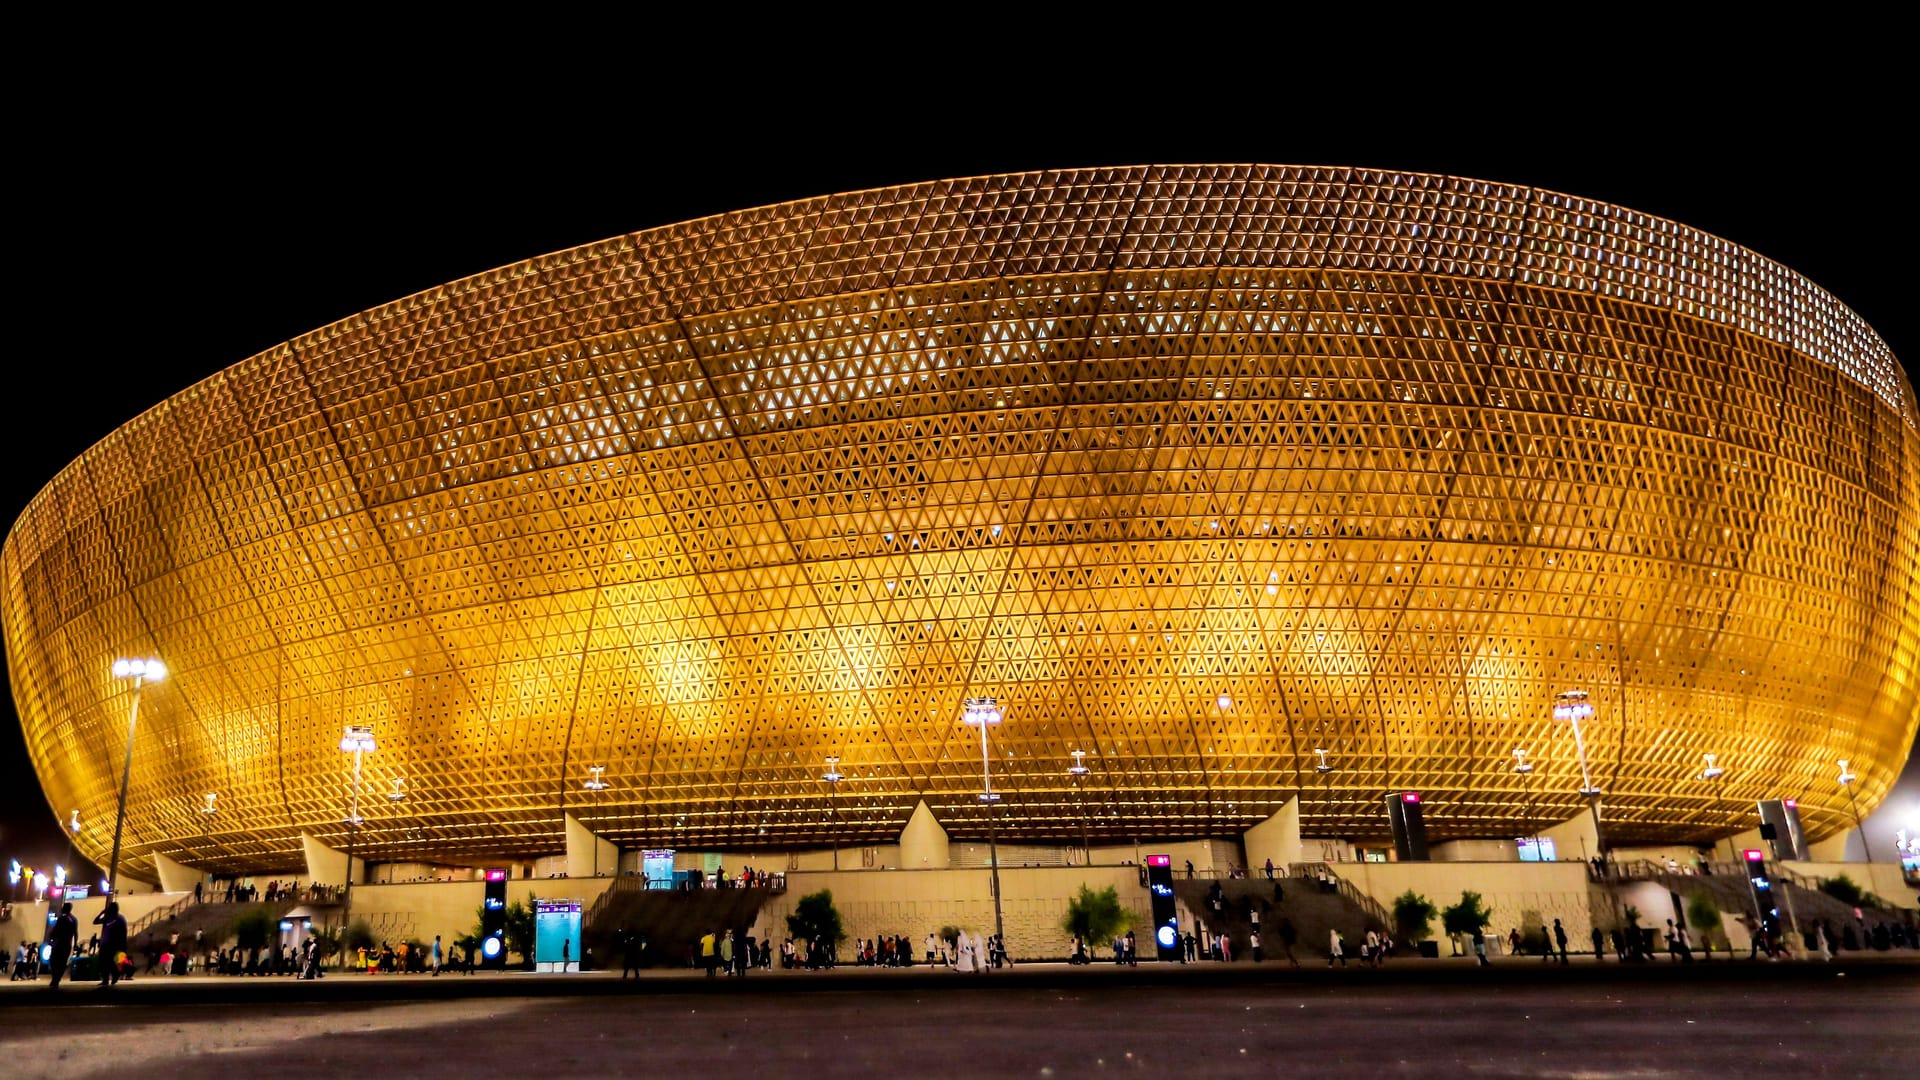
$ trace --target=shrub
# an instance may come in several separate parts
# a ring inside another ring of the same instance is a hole
[[[346,930],[341,941],[341,947],[347,953],[351,954],[362,948],[372,949],[376,943],[369,925],[365,920],[355,920]]]
[[[1069,901],[1062,928],[1091,946],[1111,940],[1132,926],[1133,914],[1121,905],[1115,888],[1110,886],[1096,893],[1084,884],[1079,889],[1077,896]]]
[[[1707,893],[1701,892],[1693,895],[1687,903],[1686,913],[1689,926],[1700,934],[1702,947],[1708,946],[1722,926],[1722,917],[1718,908]]]
[[[1427,898],[1410,889],[1394,900],[1393,911],[1396,931],[1403,940],[1416,943],[1430,937],[1430,922],[1438,913],[1437,907]]]
[[[1460,902],[1445,909],[1441,914],[1444,931],[1449,934],[1461,934],[1470,935],[1490,923],[1490,912],[1483,906],[1481,894],[1471,891],[1462,891]]]
[[[520,955],[524,964],[532,965],[534,957],[535,929],[535,904],[537,897],[530,895],[526,902],[515,901],[509,904],[505,911],[504,928],[505,944],[508,950]]]
[[[264,907],[254,907],[239,914],[228,924],[227,931],[241,949],[255,950],[264,948],[277,930],[277,919]]]
[[[793,914],[786,917],[789,934],[802,941],[823,940],[830,943],[837,943],[846,940],[841,918],[835,907],[830,889],[800,897]]]
[[[1842,902],[1851,906],[1861,906],[1864,894],[1861,887],[1845,874],[1821,880],[1819,891]]]

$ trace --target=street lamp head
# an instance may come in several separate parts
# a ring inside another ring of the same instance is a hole
[[[822,778],[825,782],[836,783],[844,778],[837,768],[840,758],[836,756],[829,756],[825,758],[827,769]]]
[[[1084,763],[1085,751],[1076,749],[1069,752],[1074,759],[1074,764],[1067,769],[1069,774],[1075,776],[1083,776],[1088,774],[1090,770]]]
[[[148,681],[159,681],[165,678],[166,672],[165,666],[158,658],[123,658],[115,660],[112,670],[115,678],[136,678]]]
[[[988,696],[967,698],[964,703],[963,722],[970,725],[994,725],[1002,722],[1002,713],[996,698]]]
[[[1318,760],[1314,768],[1316,773],[1323,774],[1331,772],[1333,767],[1327,760],[1328,750],[1321,748],[1315,748],[1313,752],[1318,756]]]
[[[386,795],[390,801],[396,803],[404,801],[406,797],[404,790],[404,779],[399,777],[393,778],[393,790]]]
[[[347,725],[338,748],[344,752],[355,752],[360,751],[371,752],[377,749],[372,730],[371,725]]]
[[[69,830],[77,835],[81,830],[82,826],[79,816],[78,810],[74,809],[71,813],[68,825]]]
[[[611,785],[603,779],[604,766],[593,766],[588,769],[592,776],[582,784],[585,789],[597,791],[607,789]]]
[[[1579,722],[1592,716],[1594,711],[1585,690],[1567,690],[1556,695],[1553,713],[1555,719],[1564,722]]]
[[[1216,700],[1216,704],[1219,709],[1223,711],[1231,710],[1234,703],[1233,698],[1228,694],[1223,692],[1219,694]]]
[[[216,805],[217,793],[208,792],[204,796],[204,804],[198,811],[204,815],[213,815],[217,813]]]
[[[1839,759],[1839,771],[1838,782],[1843,785],[1849,784],[1857,778],[1856,774],[1849,769],[1849,759]]]
[[[1534,770],[1534,766],[1525,760],[1527,751],[1521,748],[1516,748],[1511,752],[1516,761],[1513,769],[1515,773],[1523,775],[1529,774]]]
[[[1701,773],[1701,778],[1707,780],[1717,779],[1723,775],[1724,770],[1715,763],[1716,754],[1712,753],[1702,753],[1705,764]]]

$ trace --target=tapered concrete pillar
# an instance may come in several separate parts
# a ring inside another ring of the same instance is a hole
[[[302,833],[302,841],[307,867],[308,878],[312,883],[335,886],[345,885],[347,879],[348,858],[345,852],[324,844],[312,836]],[[364,882],[365,874],[365,861],[356,855],[352,860],[353,881],[357,884]]]
[[[900,855],[902,869],[950,869],[950,847],[948,834],[932,814],[923,799],[918,803],[900,837]]]
[[[1283,869],[1293,862],[1304,861],[1300,830],[1300,814],[1299,799],[1295,797],[1287,801],[1274,815],[1254,826],[1244,834],[1243,842],[1249,874],[1262,873],[1269,858],[1277,869]]]
[[[570,813],[564,815],[566,843],[567,876],[574,877],[617,876],[619,852],[618,845],[599,837]]]
[[[1572,819],[1537,830],[1541,838],[1554,842],[1556,861],[1571,861],[1588,860],[1600,854],[1597,834],[1592,813],[1583,811]]]
[[[169,893],[178,892],[191,892],[196,882],[203,880],[203,873],[156,852],[153,857],[160,881],[160,891]]]

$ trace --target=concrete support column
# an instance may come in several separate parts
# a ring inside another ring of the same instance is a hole
[[[160,891],[170,893],[189,892],[193,890],[195,883],[204,879],[201,872],[156,852],[152,855],[160,880]]]
[[[334,886],[346,885],[348,876],[348,858],[345,852],[324,844],[311,835],[302,833],[302,842],[308,878],[311,883]],[[356,855],[352,860],[352,872],[355,883],[363,883],[365,875],[365,862]]]
[[[572,814],[564,814],[566,845],[566,873],[568,877],[618,876],[619,849],[617,845],[595,834]]]
[[[1600,854],[1598,839],[1591,812],[1584,811],[1574,818],[1538,830],[1538,836],[1553,842],[1557,860],[1564,862],[1589,860]]]
[[[918,803],[900,837],[900,859],[902,869],[946,869],[950,867],[950,846],[948,834],[934,817],[923,799]]]
[[[1273,816],[1249,829],[1244,835],[1243,842],[1249,876],[1257,876],[1263,873],[1266,861],[1270,859],[1278,870],[1284,870],[1290,863],[1305,861],[1300,833],[1300,802],[1296,797],[1288,800]]]

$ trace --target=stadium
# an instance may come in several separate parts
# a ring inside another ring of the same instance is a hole
[[[0,612],[15,703],[49,808],[104,865],[136,701],[123,867],[150,878],[155,855],[219,874],[301,867],[304,836],[382,862],[466,865],[563,851],[568,816],[621,849],[797,850],[892,841],[922,802],[950,835],[1039,846],[1239,837],[1296,799],[1301,834],[1372,842],[1388,832],[1383,797],[1417,790],[1434,838],[1510,838],[1587,813],[1594,788],[1612,841],[1703,844],[1748,827],[1756,800],[1793,797],[1813,839],[1849,829],[1900,773],[1920,714],[1920,447],[1914,390],[1873,328],[1813,283],[1758,254],[1683,225],[1572,195],[1455,177],[1332,167],[1145,166],[976,177],[817,197],[636,232],[484,272],[324,326],[175,392],[60,471],[13,524],[0,559]],[[129,656],[163,660],[166,678],[138,683],[114,671]],[[998,705],[989,745],[962,712],[981,697]],[[1592,710],[1578,735],[1553,710],[1573,690]],[[345,727],[372,729],[361,759],[341,751]],[[998,800],[981,800],[984,755]]]

